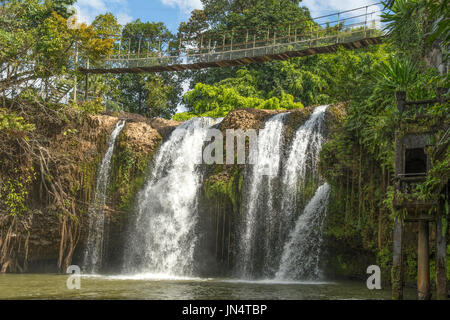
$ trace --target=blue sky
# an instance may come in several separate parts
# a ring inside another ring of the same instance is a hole
[[[143,21],[147,21],[164,22],[171,31],[175,32],[180,22],[188,20],[191,10],[201,8],[201,0],[78,0],[75,6],[78,12],[81,21],[89,23],[99,14],[107,12],[113,12],[118,18],[120,23],[123,24],[139,18]],[[309,8],[313,17],[324,15],[363,6],[369,5],[378,1],[374,0],[309,0],[304,0],[301,4]]]

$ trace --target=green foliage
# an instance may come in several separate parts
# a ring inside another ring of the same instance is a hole
[[[0,200],[6,208],[6,210],[11,216],[15,216],[20,215],[24,213],[28,210],[26,203],[28,199],[29,190],[28,189],[30,185],[35,179],[35,174],[33,168],[27,168],[22,171],[18,168],[14,169],[15,176],[7,179],[3,183],[0,187]]]
[[[422,0],[395,0],[389,11],[383,12],[381,16],[382,22],[386,23],[385,29],[389,36],[389,40],[400,52],[400,53],[411,57],[416,61],[421,60],[423,56],[425,47],[425,35],[428,29],[426,16],[427,14],[425,5],[426,1]]]
[[[104,106],[102,104],[102,100],[100,97],[99,99],[95,99],[84,102],[78,105],[75,106],[80,109],[83,113],[92,115],[97,114],[104,110]]]
[[[445,185],[449,182],[450,176],[450,137],[444,138],[446,136],[442,135],[438,137],[441,138],[440,142],[427,153],[430,155],[432,167],[427,174],[426,180],[422,183],[417,185],[417,189],[415,190],[414,197],[421,200],[440,200],[445,201],[445,194],[441,194],[441,191]],[[446,202],[447,208],[445,214],[449,215],[448,208],[448,202]]]
[[[111,13],[108,13],[99,15],[95,18],[91,25],[96,32],[98,36],[104,39],[112,38],[117,38],[120,36],[121,28],[120,24],[117,21],[116,17]]]
[[[170,118],[173,113],[174,109],[170,104],[170,97],[174,92],[176,90],[174,86],[167,85],[162,77],[154,76],[145,83],[148,93],[146,103],[148,107],[148,114],[150,118],[158,116],[168,118]]]
[[[385,92],[406,91],[416,78],[417,76],[417,68],[415,64],[408,58],[402,58],[398,59],[391,57],[386,61],[381,63],[380,68],[377,73],[379,89]]]
[[[35,129],[34,125],[26,122],[23,117],[17,116],[14,112],[10,112],[4,108],[0,108],[0,130],[9,134],[16,134],[19,132],[26,132],[31,131]]]
[[[179,103],[182,89],[180,79],[178,73],[162,73],[158,74],[123,74],[115,76],[111,76],[101,75],[101,81],[107,84],[104,90],[99,91],[96,95],[106,94],[110,100],[115,101],[119,104],[124,111],[136,113],[152,117],[159,117],[170,118],[175,112]],[[159,50],[168,50],[160,45],[171,41],[173,36],[163,23],[149,22],[143,22],[138,19],[125,25],[121,33],[121,42],[122,46],[115,48],[116,52],[144,53],[150,56],[156,56]],[[169,48],[173,49],[173,45]]]
[[[152,158],[153,154],[149,152],[144,152],[133,149],[128,142],[125,135],[122,134],[119,138],[117,149],[113,156],[112,161],[111,183],[108,188],[108,192],[114,200],[117,206],[121,210],[128,211],[132,209],[137,193],[146,181],[149,163]]]
[[[432,25],[432,29],[429,35],[428,41],[433,42],[439,39],[439,40],[443,41],[443,46],[448,46],[450,39],[450,8],[448,0],[444,0],[440,1],[436,0],[426,1],[426,6],[430,16],[430,18],[433,22]]]
[[[267,30],[268,28],[279,27],[289,23],[306,24],[305,18],[310,18],[309,11],[304,7],[299,6],[300,0],[267,0],[251,1],[235,0],[231,1],[213,0],[202,0],[205,16],[209,26],[221,30],[237,30],[254,29]]]
[[[190,114],[185,113],[179,116],[174,117],[175,120],[183,119],[192,116],[224,117],[230,110],[246,108],[280,110],[303,108],[303,104],[299,102],[294,102],[294,98],[288,94],[282,94],[281,100],[275,97],[265,100],[253,97],[245,97],[239,94],[238,89],[229,86],[229,84],[213,86],[197,83],[195,89],[185,94],[184,101],[190,111],[192,110]]]
[[[173,116],[172,119],[172,120],[177,121],[186,121],[199,116],[196,116],[198,115],[188,112],[181,112],[183,113],[178,113]]]
[[[234,168],[231,172],[227,171],[223,171],[224,167],[220,166],[216,167],[217,174],[210,176],[204,183],[204,191],[207,199],[212,200],[229,201],[231,204],[234,213],[239,212],[240,198],[242,193],[243,177],[244,179],[243,171],[238,167]]]

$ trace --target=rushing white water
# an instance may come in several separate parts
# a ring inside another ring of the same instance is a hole
[[[316,224],[322,221],[316,218],[323,213],[312,203],[314,196],[308,204],[304,203],[313,195],[307,194],[311,188],[317,188],[320,178],[318,174],[318,161],[324,138],[323,134],[325,114],[328,105],[316,107],[306,122],[298,128],[289,150],[287,161],[283,165],[281,184],[282,188],[280,226],[278,234],[278,251],[283,253],[278,257],[279,265],[276,275],[278,279],[298,280],[305,276],[311,279],[318,275],[317,268],[309,261],[318,261],[318,251],[304,250],[300,247],[292,248],[293,244],[289,245],[293,240],[297,246],[311,247],[310,243],[317,244],[321,242],[321,233],[312,231],[321,227]],[[311,231],[301,228],[299,224],[306,221]],[[293,252],[298,252],[302,259],[287,258],[292,256]],[[291,248],[290,253],[286,252],[287,248]],[[293,263],[287,268],[288,261]],[[313,274],[306,274],[309,270]],[[306,212],[310,216],[304,216]],[[294,223],[296,227],[292,229]],[[294,220],[299,217],[297,221]]]
[[[283,189],[282,210],[289,215],[295,212],[297,196],[302,193],[297,192],[303,189],[308,174],[313,180],[317,175],[317,164],[323,141],[323,126],[325,112],[328,106],[319,106],[313,112],[309,119],[297,130],[291,146],[288,158],[283,167],[282,180]]]
[[[326,211],[330,190],[330,186],[326,183],[318,188],[314,196],[309,202],[296,222],[295,227],[291,232],[287,241],[284,247],[279,269],[275,275],[275,279],[283,280],[316,279],[320,276],[319,262],[322,234],[322,224]]]
[[[317,166],[319,155],[323,142],[324,117],[327,106],[319,106],[313,112],[307,121],[301,126],[297,130],[290,146],[285,154],[283,147],[284,135],[283,115],[278,115],[268,120],[264,128],[268,130],[259,136],[256,152],[258,153],[257,162],[253,167],[249,167],[246,174],[247,192],[244,196],[244,220],[239,243],[237,258],[237,275],[242,279],[273,278],[276,274],[283,280],[299,280],[307,272],[292,273],[293,267],[288,267],[289,262],[297,263],[300,270],[312,270],[311,279],[318,273],[310,260],[318,259],[317,251],[297,249],[305,261],[293,258],[292,252],[296,251],[291,247],[290,253],[285,253],[287,245],[291,242],[300,245],[303,240],[310,249],[309,243],[320,244],[320,233],[314,232],[305,233],[301,227],[294,228],[297,218],[304,215],[301,211],[308,212],[308,225],[311,229],[317,229],[321,212],[317,206],[309,205],[308,211],[304,211],[307,201],[313,197],[314,190],[318,187],[320,180],[317,170]],[[295,238],[293,232],[304,233]],[[270,177],[265,176],[266,172],[272,172]]]
[[[273,224],[274,217],[274,201],[275,191],[274,180],[279,175],[280,159],[282,152],[284,132],[284,119],[288,113],[283,113],[274,116],[268,119],[265,124],[265,128],[261,130],[258,136],[257,143],[251,146],[250,155],[257,162],[249,168],[249,172],[246,184],[249,190],[245,193],[244,221],[238,255],[238,272],[241,277],[248,278],[253,274],[254,262],[258,259],[256,249],[258,245],[258,226],[264,220],[263,226],[268,227],[268,232],[271,232],[270,228]],[[269,252],[271,236],[267,235],[259,245],[264,247],[263,252]]]
[[[114,150],[115,142],[125,124],[125,120],[119,120],[116,125],[110,137],[107,150],[102,160],[96,182],[96,187],[93,200],[89,207],[88,214],[89,212],[89,231],[83,259],[83,267],[84,271],[89,273],[98,272],[99,268],[101,267],[102,261],[105,221],[104,208],[106,200],[106,192],[109,179],[111,164],[111,160]]]
[[[194,251],[197,241],[197,233],[196,226],[198,217],[197,200],[198,192],[202,182],[202,173],[198,165],[199,161],[198,157],[205,140],[208,129],[222,119],[202,118],[194,118],[184,123],[174,130],[168,140],[162,145],[155,158],[150,178],[144,188],[139,195],[136,221],[133,232],[129,236],[128,246],[125,253],[125,272],[154,274],[170,276],[192,276],[194,269]]]

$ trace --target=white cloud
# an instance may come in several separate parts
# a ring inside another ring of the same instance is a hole
[[[109,12],[113,13],[117,17],[119,24],[126,24],[134,19],[127,13],[129,12],[127,0],[78,0],[74,7],[77,12],[77,20],[88,24],[92,23],[96,16]]]
[[[348,10],[373,4],[376,2],[373,0],[329,0],[325,1],[311,0],[304,0],[299,4],[307,7],[310,9],[312,17],[316,17],[337,12],[342,11]]]
[[[193,10],[196,9],[200,9],[203,7],[201,1],[202,0],[160,0],[162,4],[172,7],[178,7],[183,13],[188,14]]]
[[[133,19],[133,17],[125,13],[117,13],[116,16],[117,19],[119,24],[124,25],[132,21]]]

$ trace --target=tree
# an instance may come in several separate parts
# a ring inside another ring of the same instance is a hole
[[[112,13],[101,14],[101,15],[97,16],[91,24],[96,33],[99,38],[106,39],[112,38],[117,40],[120,36],[121,32],[121,27],[116,18]]]
[[[155,53],[161,50],[167,50],[169,41],[173,41],[174,37],[162,22],[143,22],[138,19],[136,21],[128,23],[123,27],[121,38],[124,52],[129,51],[136,53],[139,51],[143,53],[148,51]]]
[[[4,92],[8,90],[15,90],[19,93],[28,87],[36,90],[36,82],[44,86],[48,97],[50,90],[47,86],[57,82],[59,78],[74,73],[74,52],[77,42],[81,57],[88,58],[94,61],[110,52],[113,43],[112,39],[103,39],[98,37],[94,29],[83,24],[79,29],[68,29],[66,17],[72,15],[65,5],[73,3],[73,1],[52,1],[26,0],[21,1],[12,0],[5,1],[0,11],[0,89]]]
[[[398,48],[401,54],[410,56],[413,60],[418,61],[423,58],[425,47],[425,34],[428,28],[428,24],[426,18],[425,2],[422,0],[395,0],[391,5],[389,11],[384,12],[381,14],[382,22],[386,23],[385,29],[389,36],[389,41]]]
[[[117,88],[117,89],[105,95],[112,100],[120,103],[125,111],[138,113],[155,117],[159,116],[169,118],[175,113],[179,102],[182,88],[181,87],[180,75],[176,73],[163,73],[159,74],[123,74],[106,78],[105,81],[111,83],[107,89]],[[142,22],[139,19],[124,26],[121,35],[121,40],[122,46],[120,49],[121,53],[128,52],[145,54],[150,57],[154,57],[158,55],[160,50],[173,50],[177,48],[169,45],[172,40],[173,43],[173,36],[163,23],[158,23]],[[111,16],[107,19],[111,22]]]
[[[171,93],[174,89],[174,87],[166,84],[165,83],[164,79],[156,75],[154,75],[148,78],[145,85],[148,92],[146,101],[147,109],[147,113],[150,118],[158,116],[162,117],[169,118],[173,115],[174,111],[171,107],[169,102]]]
[[[308,9],[299,6],[300,0],[276,0],[248,1],[236,0],[232,1],[218,0],[202,0],[204,9],[194,11],[188,22],[180,25],[179,31],[183,38],[194,38],[192,45],[196,46],[200,41],[199,36],[203,35],[204,44],[210,41],[220,47],[224,40],[224,31],[226,44],[230,44],[232,36],[234,43],[245,42],[248,34],[251,40],[254,34],[258,39],[266,39],[268,29],[272,38],[274,30],[278,36],[287,35],[292,27],[291,33],[295,28],[299,34],[308,27],[311,19]],[[187,77],[191,79],[191,87],[200,82],[211,85],[227,78],[233,78],[241,67],[230,67],[187,72]],[[244,68],[257,72],[261,70],[268,71],[268,65],[280,70],[283,63],[273,62],[262,65],[255,65]],[[280,97],[282,90],[278,90],[276,94]],[[269,70],[271,75],[277,72]]]

